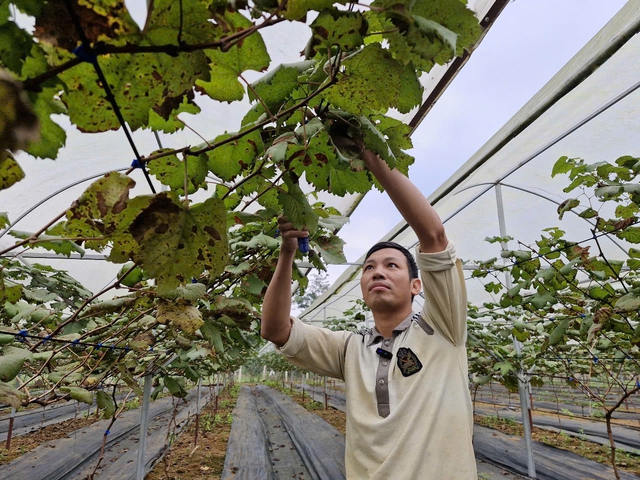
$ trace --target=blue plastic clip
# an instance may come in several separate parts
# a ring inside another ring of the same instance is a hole
[[[593,358],[593,362],[596,363],[598,363],[599,360],[597,356],[594,356]]]
[[[308,236],[303,238],[298,238],[298,246],[301,253],[305,254],[309,252],[309,240]]]
[[[111,431],[110,433],[110,430],[106,430],[105,433],[105,435],[108,435],[106,436],[110,435]]]
[[[277,238],[280,236],[280,230],[276,228],[274,237]]]
[[[93,64],[97,63],[97,58],[94,53],[90,53],[89,49],[83,44],[81,44],[72,51],[81,61]]]
[[[79,339],[76,339],[72,341],[72,344],[77,346],[78,345],[80,344]]]
[[[569,377],[569,381],[573,381],[574,380],[573,377]]]
[[[101,343],[98,343],[96,347],[98,349],[100,349],[103,345],[102,341]]]
[[[149,347],[149,351],[152,352],[154,351],[153,347]]]
[[[129,351],[130,349],[131,348],[127,345],[126,347],[125,345],[125,351]]]
[[[17,337],[21,337],[18,339],[20,342],[24,342],[27,337],[28,333],[28,331],[26,330],[20,330],[18,334],[17,333]]]
[[[131,167],[134,168],[143,168],[143,164],[137,159],[134,159],[131,164]]]
[[[580,316],[581,318],[585,318],[586,316],[586,314],[581,314]]]

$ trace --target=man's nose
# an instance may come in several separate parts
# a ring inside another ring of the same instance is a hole
[[[373,276],[374,279],[384,278],[385,276],[384,271],[383,269],[379,267],[375,267],[374,269]]]

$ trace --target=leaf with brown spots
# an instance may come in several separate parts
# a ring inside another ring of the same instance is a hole
[[[165,302],[158,304],[157,317],[158,323],[165,324],[170,324],[179,330],[191,334],[200,328],[204,323],[200,311],[196,308],[190,305],[179,305],[174,303]]]
[[[146,273],[156,280],[158,294],[163,295],[172,292],[179,286],[207,271],[210,277],[214,278],[222,272],[227,263],[228,251],[226,220],[226,209],[223,202],[216,198],[212,198],[187,210],[167,194],[163,193],[153,197],[148,207],[144,209],[132,224],[129,231],[139,246],[138,250],[132,253],[132,259],[140,264]]]

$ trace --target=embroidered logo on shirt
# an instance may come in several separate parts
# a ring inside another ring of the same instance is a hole
[[[397,354],[397,365],[401,372],[404,377],[410,376],[418,372],[422,369],[422,364],[416,355],[411,349],[402,347],[398,349]]]

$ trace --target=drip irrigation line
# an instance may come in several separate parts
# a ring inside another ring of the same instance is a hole
[[[134,351],[130,346],[120,347],[113,345],[105,344],[101,342],[97,343],[83,342],[79,340],[73,340],[71,341],[67,339],[56,338],[50,335],[43,337],[37,335],[29,334],[27,330],[20,330],[18,333],[9,331],[0,331],[0,334],[5,335],[14,335],[19,342],[23,342],[28,338],[39,340],[43,346],[48,342],[52,342],[66,344],[71,347],[92,347],[98,350],[102,349],[116,351],[114,350],[126,351],[124,352]],[[152,352],[157,351],[153,347],[149,347],[148,352]],[[171,354],[171,350],[167,350],[163,353]]]
[[[65,0],[66,7],[81,41],[81,45],[73,51],[80,60],[92,64],[101,83],[107,99],[112,106],[119,122],[136,157],[132,165],[133,167],[141,169],[150,187],[151,191],[155,194],[156,192],[148,172],[145,167],[134,141],[127,127],[123,116],[107,80],[99,64],[97,57],[91,48],[90,43],[85,34],[79,19],[74,10],[70,0]]]

